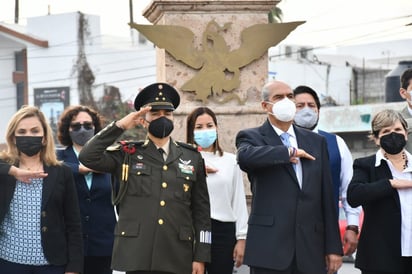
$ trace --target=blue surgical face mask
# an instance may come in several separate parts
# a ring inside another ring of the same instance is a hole
[[[207,148],[211,146],[216,141],[217,137],[217,133],[216,129],[210,129],[206,130],[195,130],[194,133],[194,139],[196,143],[197,144],[201,147],[203,148]]]

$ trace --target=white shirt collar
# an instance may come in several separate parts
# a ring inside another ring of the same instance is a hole
[[[170,149],[170,145],[169,147],[170,142],[170,138],[168,138],[168,141],[161,147],[163,150],[165,155],[168,156]],[[161,148],[156,146],[157,150],[158,149]]]
[[[291,125],[287,131],[287,133],[291,136],[296,139],[296,136],[293,125]],[[272,126],[273,128],[279,137],[282,133],[284,133],[284,131],[280,129],[273,125]]]
[[[375,167],[377,167],[381,165],[381,161],[384,160],[388,162],[390,160],[387,160],[384,156],[380,148],[376,153]],[[408,161],[407,166],[402,172],[412,172],[412,163],[411,165],[412,156],[408,151],[404,150],[405,153]]]
[[[409,103],[408,102],[407,107],[408,111],[411,116],[412,116],[412,110],[410,106],[409,107]]]

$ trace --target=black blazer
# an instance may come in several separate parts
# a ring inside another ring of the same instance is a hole
[[[323,137],[310,131],[294,127],[297,139],[298,146],[314,156],[316,160],[301,159],[303,173],[302,188],[299,187],[296,175],[290,162],[288,150],[282,143],[270,123],[266,121],[262,126],[240,131],[236,138],[236,143],[240,168],[248,174],[253,195],[246,244],[244,263],[251,266],[279,270],[284,270],[290,265],[295,257],[298,269],[306,273],[325,273],[325,255],[330,254],[342,255],[342,246],[340,240],[336,209],[334,201],[326,141]]]
[[[72,173],[69,167],[65,166],[46,166],[45,164],[44,169],[48,176],[43,179],[43,186],[41,212],[39,212],[41,229],[42,247],[46,258],[51,265],[65,265],[65,272],[83,272],[83,253],[81,232],[80,215],[77,199],[76,189],[74,185]],[[16,179],[8,174],[10,165],[0,161],[0,223],[2,223],[6,214],[9,210],[10,203],[14,194],[16,183]]]
[[[111,200],[111,177],[109,173],[93,173],[92,185],[90,190],[88,189],[84,175],[78,172],[80,163],[74,151],[72,146],[57,151],[57,157],[70,167],[73,173],[78,196],[82,222],[83,241],[85,256],[111,256],[113,247],[114,235],[114,230],[116,222],[116,218]]]
[[[347,191],[347,199],[349,204],[353,207],[362,206],[364,211],[364,219],[358,245],[355,266],[362,270],[368,271],[391,272],[399,272],[404,271],[401,267],[401,213],[399,196],[397,190],[391,187],[389,180],[393,178],[386,161],[382,160],[379,166],[375,167],[376,156],[372,155],[367,157],[356,159],[353,166],[354,174]]]

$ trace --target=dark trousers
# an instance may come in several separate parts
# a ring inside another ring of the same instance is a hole
[[[155,271],[127,271],[126,274],[175,274],[171,272]]]
[[[212,219],[212,234],[211,257],[211,263],[206,263],[206,270],[208,274],[232,274],[234,265],[233,254],[234,247],[236,243],[236,227],[234,222],[222,222]]]
[[[295,267],[292,266],[287,269],[283,271],[279,271],[271,269],[260,268],[254,267],[250,267],[250,274],[304,274],[304,273],[297,270],[296,267]]]
[[[362,270],[361,273],[364,274],[412,274],[412,257],[402,257],[402,262],[401,260],[403,271],[399,272],[389,272],[371,271],[366,271]]]
[[[39,266],[27,265],[10,262],[2,259],[0,259],[0,273],[9,274],[7,273],[14,274],[64,274],[65,268],[65,266],[57,266],[53,265]]]
[[[291,265],[285,270],[280,271],[271,269],[262,268],[250,266],[250,274],[307,274],[306,272],[302,272],[297,269],[296,259],[295,257],[292,261]]]
[[[112,274],[111,263],[111,257],[109,256],[85,256],[84,259],[84,270],[83,274]]]

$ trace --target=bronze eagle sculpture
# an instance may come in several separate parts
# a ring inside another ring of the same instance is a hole
[[[212,19],[208,24],[202,36],[202,42],[201,49],[197,49],[194,45],[195,34],[188,28],[176,25],[147,25],[131,23],[129,25],[138,31],[158,47],[164,49],[177,60],[180,61],[194,69],[199,71],[196,75],[181,86],[180,90],[196,93],[195,99],[207,102],[209,96],[220,96],[224,91],[229,92],[240,86],[240,68],[241,68],[258,59],[271,47],[276,45],[289,35],[295,28],[304,23],[304,21],[281,23],[255,24],[244,29],[241,33],[241,43],[239,48],[231,50],[221,33],[227,32],[231,24],[230,22],[221,27]]]

